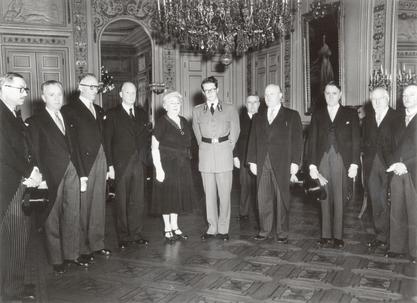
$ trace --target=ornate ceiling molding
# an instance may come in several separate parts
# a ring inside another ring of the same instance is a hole
[[[119,19],[122,17],[132,18],[140,21],[140,23],[150,31],[151,28],[152,16],[155,9],[155,1],[149,0],[128,0],[130,1],[122,0],[93,0],[92,3],[94,23],[94,40],[97,41],[97,38],[102,29],[109,23],[115,19]]]

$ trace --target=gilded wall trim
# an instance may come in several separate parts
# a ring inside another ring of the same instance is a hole
[[[376,1],[376,5],[374,6],[373,13],[373,42],[372,59],[372,63],[373,69],[379,68],[385,61],[385,39],[386,17],[386,7],[384,1]]]
[[[25,44],[44,45],[65,46],[67,41],[68,40],[64,38],[54,37],[45,36],[23,35],[4,35],[3,34],[2,39],[3,44]]]
[[[74,51],[76,70],[76,79],[78,79],[80,75],[88,71],[88,50],[87,21],[87,6],[85,0],[73,0],[73,7],[72,12],[73,20],[74,42]]]
[[[133,0],[129,1],[121,0],[92,0],[94,27],[94,39],[97,43],[97,38],[102,29],[109,23],[116,18],[125,17],[132,18],[140,21],[140,24],[150,31],[152,19],[152,15],[155,9],[155,1],[151,0]]]

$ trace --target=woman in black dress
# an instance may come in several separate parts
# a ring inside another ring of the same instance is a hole
[[[178,228],[178,214],[188,212],[192,210],[192,204],[194,196],[194,191],[191,172],[190,152],[192,133],[191,128],[185,118],[179,115],[183,98],[177,91],[166,94],[163,98],[163,106],[167,113],[157,120],[152,137],[152,151],[153,163],[155,168],[156,178],[153,185],[153,200],[151,209],[153,213],[162,214],[165,227],[164,230],[166,240],[171,243],[175,240],[189,238]]]

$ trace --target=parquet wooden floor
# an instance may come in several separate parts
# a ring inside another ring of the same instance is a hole
[[[121,250],[117,248],[111,212],[111,202],[108,203],[106,237],[106,246],[114,252],[110,258],[97,257],[93,266],[86,270],[73,266],[63,275],[57,277],[47,263],[40,236],[34,229],[27,270],[28,282],[37,283],[38,302],[70,303],[119,302],[123,303],[170,302],[320,302],[417,302],[417,268],[405,259],[385,259],[383,251],[368,249],[365,244],[372,236],[368,221],[356,219],[361,205],[357,202],[347,205],[345,217],[345,237],[346,247],[342,249],[330,249],[318,248],[316,242],[319,238],[320,212],[317,204],[305,200],[302,196],[294,198],[291,205],[289,244],[278,244],[272,240],[259,243],[252,239],[256,232],[254,216],[248,221],[239,222],[236,218],[238,214],[238,186],[234,186],[232,202],[231,240],[227,242],[215,239],[206,242],[200,241],[200,235],[205,229],[203,201],[198,202],[195,213],[180,217],[180,227],[191,237],[187,240],[170,245],[165,243],[162,236],[162,220],[158,217],[147,216],[144,234],[150,241],[149,246],[135,246]]]

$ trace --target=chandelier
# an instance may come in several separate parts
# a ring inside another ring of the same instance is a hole
[[[155,12],[153,23],[155,33],[162,43],[173,42],[190,49],[210,55],[222,52],[229,62],[232,54],[240,55],[251,49],[259,49],[288,35],[293,29],[293,20],[301,0],[157,0],[157,8]]]

